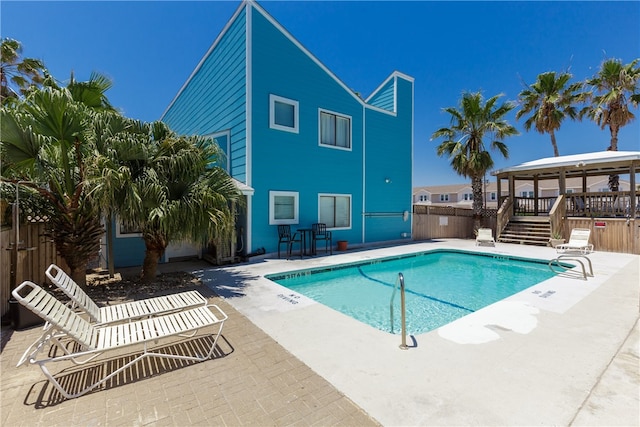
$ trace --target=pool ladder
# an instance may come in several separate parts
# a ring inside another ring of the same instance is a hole
[[[578,262],[581,266],[582,274],[582,278],[586,280],[590,277],[594,277],[592,264],[590,259],[586,255],[572,254],[563,254],[554,259],[550,260],[548,264],[549,267],[554,273],[559,274],[568,272],[569,268],[565,266],[561,263],[561,260]],[[589,268],[589,270],[587,273],[583,260],[586,260]],[[554,269],[554,265],[563,269],[564,270],[559,271]]]
[[[398,276],[395,283],[390,302],[390,309],[391,331],[393,334],[394,320],[394,301],[395,295],[399,285],[401,297],[401,330],[402,340],[401,344],[398,348],[405,350],[409,348],[406,343],[406,319],[405,296],[405,288],[404,277],[402,273],[398,273]]]

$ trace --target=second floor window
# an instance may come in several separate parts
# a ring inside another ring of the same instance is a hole
[[[298,133],[299,112],[298,111],[299,106],[298,101],[292,100],[275,95],[270,95],[270,128],[296,133]]]
[[[440,201],[442,202],[449,201],[449,194],[440,194]]]
[[[351,149],[351,120],[349,117],[340,115],[325,111],[320,111],[320,144],[330,146],[347,149]]]

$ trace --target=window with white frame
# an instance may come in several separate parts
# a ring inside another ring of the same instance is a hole
[[[116,216],[116,238],[120,238],[141,237],[142,235],[141,230],[129,224],[124,223],[119,216]]]
[[[299,206],[299,196],[298,192],[280,191],[269,191],[269,225],[286,224],[298,224]]]
[[[534,192],[532,191],[522,191],[521,193],[521,197],[526,198],[533,198]]]
[[[297,101],[271,94],[269,99],[270,101],[270,128],[280,130],[296,133],[298,133],[299,125],[299,103]]]
[[[320,110],[319,127],[319,136],[320,144],[333,147],[345,149],[351,149],[351,117],[342,115],[324,110]]]
[[[490,195],[490,199],[491,201],[495,201],[496,199],[496,194],[497,196],[496,192],[491,192]]]
[[[420,202],[424,202],[429,201],[429,195],[424,195],[424,194],[419,196],[419,200]]]
[[[328,228],[336,229],[337,228],[351,228],[351,195],[333,194],[319,194],[319,222],[326,224]]]
[[[566,193],[569,194],[573,193],[575,191],[572,189],[566,189]]]
[[[440,201],[443,202],[449,201],[449,194],[440,194]]]
[[[607,192],[611,190],[607,187],[603,188],[601,188],[597,191],[602,192]]]
[[[223,158],[217,159],[217,165],[224,168],[228,173],[230,170],[230,161],[231,157],[230,154],[231,134],[230,130],[227,130],[204,135],[205,138],[212,138],[215,143],[223,150],[224,154]]]
[[[473,200],[473,194],[471,193],[464,193],[464,200],[467,201]]]

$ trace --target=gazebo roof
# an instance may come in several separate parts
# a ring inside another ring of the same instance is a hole
[[[536,176],[540,179],[558,179],[562,170],[567,178],[573,177],[618,174],[629,174],[632,166],[640,168],[640,151],[602,151],[600,152],[545,158],[523,163],[519,165],[505,168],[494,171],[492,175],[503,179],[512,176],[516,179],[529,180]]]

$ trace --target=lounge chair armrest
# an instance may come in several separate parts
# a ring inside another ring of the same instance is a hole
[[[216,308],[215,309],[219,315],[218,317],[214,311],[214,315],[218,320],[219,322],[223,322],[227,320],[229,318],[228,317],[225,312],[216,305],[214,304],[207,304],[207,307],[211,310],[212,308]]]

